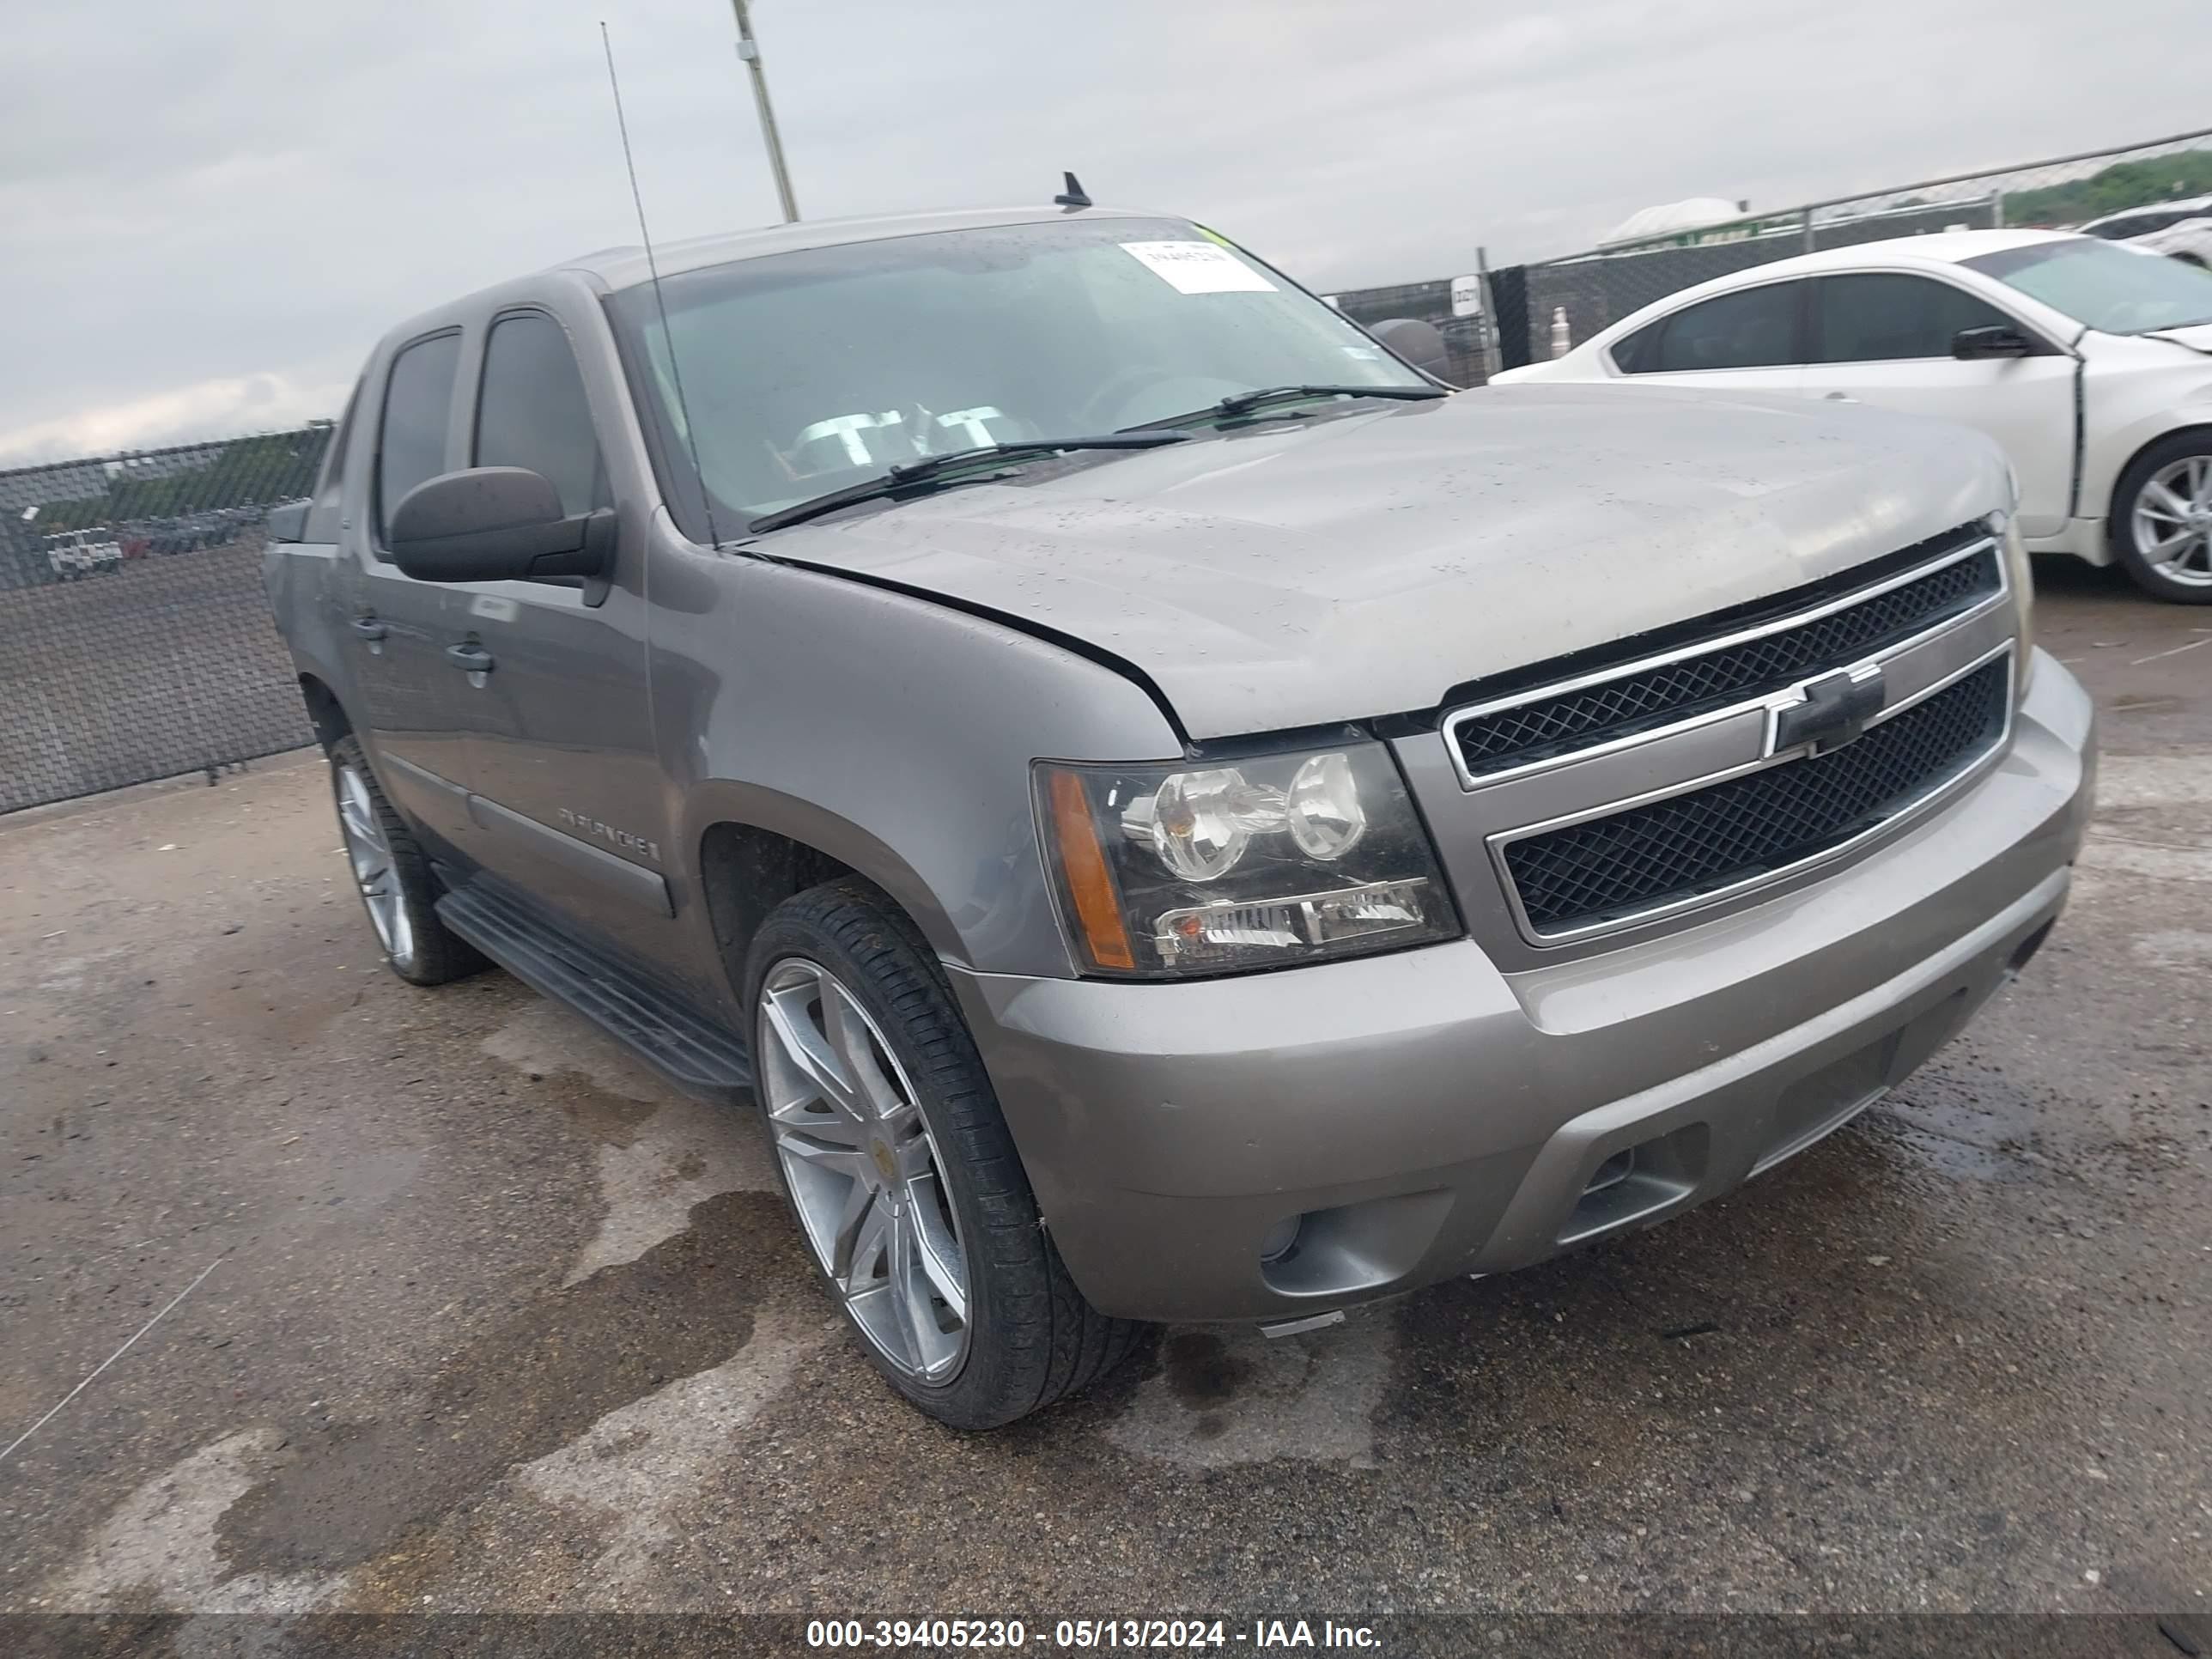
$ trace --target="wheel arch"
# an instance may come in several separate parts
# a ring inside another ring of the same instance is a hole
[[[944,959],[964,964],[969,953],[959,932],[920,874],[893,849],[861,827],[817,806],[772,790],[730,785],[712,789],[695,806],[686,844],[716,945],[733,976],[761,924],[778,904],[802,891],[848,875],[858,875],[879,889],[917,927],[933,952]]]
[[[327,751],[339,738],[353,732],[355,728],[337,694],[323,678],[314,673],[301,672],[297,676],[299,687],[316,740]]]
[[[2109,535],[2117,537],[2121,491],[2136,466],[2151,449],[2174,438],[2187,435],[2202,435],[2212,447],[2212,419],[2183,419],[2143,438],[2124,457],[2115,470],[2104,502]]]

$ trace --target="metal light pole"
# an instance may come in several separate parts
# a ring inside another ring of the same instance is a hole
[[[785,222],[796,222],[799,216],[784,158],[759,49],[751,29],[748,0],[732,0],[739,40],[737,52],[748,66],[766,149],[775,182]]]

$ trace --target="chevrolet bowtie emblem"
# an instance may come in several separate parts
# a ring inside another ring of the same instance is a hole
[[[1859,738],[1868,721],[1881,712],[1887,698],[1882,671],[1877,664],[1839,672],[1798,684],[1768,705],[1770,717],[1765,753],[1771,756],[1808,746],[1814,756],[1834,752]]]

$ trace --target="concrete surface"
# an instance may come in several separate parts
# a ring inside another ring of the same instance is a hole
[[[996,1437],[963,1439],[916,1417],[878,1384],[807,1276],[753,1127],[677,1096],[580,1024],[497,973],[425,994],[382,971],[342,866],[317,759],[0,821],[0,1447],[29,1428],[184,1291],[184,1298],[0,1463],[0,1610],[592,1608],[942,1613],[1491,1608],[2199,1610],[2212,1589],[2212,611],[2152,606],[2104,574],[2045,571],[2041,635],[2096,691],[2106,717],[2105,804],[2070,915],[2025,980],[1889,1103],[1780,1171],[1685,1219],[1520,1276],[1446,1286],[1301,1340],[1177,1328],[1094,1392]]]

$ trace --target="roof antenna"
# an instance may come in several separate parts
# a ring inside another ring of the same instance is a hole
[[[713,514],[711,493],[706,484],[699,459],[696,428],[690,414],[639,185],[607,26],[601,20],[600,27],[626,167],[647,259],[678,410],[701,496],[710,544],[719,551],[720,544]]]
[[[1065,188],[1063,193],[1055,196],[1053,199],[1054,204],[1074,210],[1086,209],[1094,205],[1092,198],[1085,192],[1073,172],[1064,172]]]

